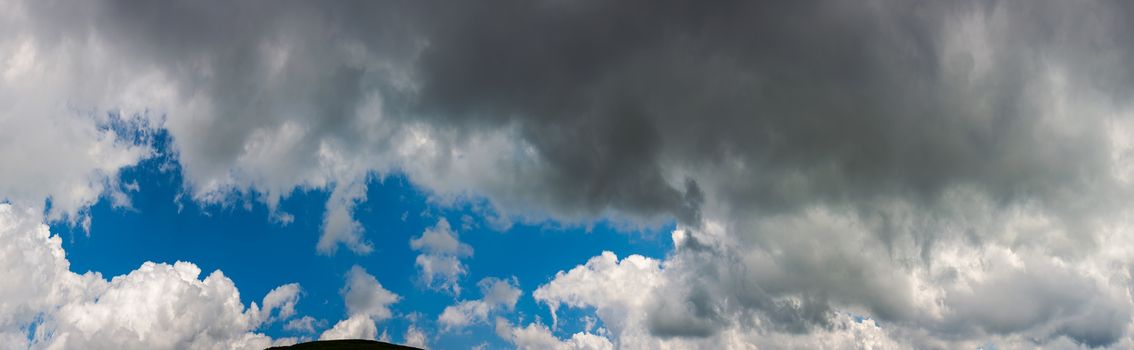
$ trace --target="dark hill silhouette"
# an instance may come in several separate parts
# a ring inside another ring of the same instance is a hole
[[[418,348],[370,340],[353,339],[347,340],[337,340],[315,341],[297,344],[289,346],[281,346],[268,348],[268,350],[276,349],[277,350],[423,350]]]

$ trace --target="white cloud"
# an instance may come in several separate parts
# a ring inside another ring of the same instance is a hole
[[[0,174],[0,194],[25,205],[41,205],[44,198],[55,198],[61,210],[72,211],[93,202],[102,191],[107,180],[112,179],[121,167],[132,164],[147,153],[145,148],[116,142],[116,134],[109,130],[98,130],[95,120],[106,120],[105,116],[89,115],[73,110],[54,98],[71,83],[69,72],[58,70],[59,65],[70,67],[72,63],[55,51],[23,35],[10,35],[0,40],[0,70],[4,70],[0,85],[0,129]],[[20,22],[19,13],[6,15],[0,19]]]
[[[698,309],[685,298],[684,289],[697,287],[681,285],[670,280],[676,277],[658,260],[632,255],[620,260],[613,253],[606,252],[569,271],[558,273],[554,279],[533,292],[535,299],[550,306],[553,316],[561,307],[592,308],[607,328],[598,328],[597,333],[579,332],[566,339],[556,338],[547,327],[535,322],[525,327],[513,327],[504,320],[497,320],[498,334],[524,349],[622,349],[751,348],[771,347],[826,348],[862,347],[872,349],[898,348],[882,329],[874,325],[873,320],[853,321],[849,315],[841,314],[832,328],[811,333],[792,334],[764,328],[758,318],[752,318],[749,322],[718,326],[722,329],[708,335],[690,336],[656,336],[658,322],[671,322],[676,326],[694,329],[705,326],[697,324]]]
[[[289,331],[308,334],[315,333],[316,327],[323,327],[325,323],[310,316],[304,316],[299,318],[290,320],[284,325],[284,329]]]
[[[454,329],[460,329],[478,321],[483,322],[487,320],[489,313],[493,306],[481,300],[467,300],[445,308],[438,318],[438,322],[443,326],[446,331]]]
[[[463,328],[469,325],[487,322],[491,315],[501,310],[512,311],[522,293],[515,278],[505,280],[492,277],[488,277],[478,282],[483,298],[474,300],[466,300],[445,308],[439,316],[438,321],[446,331]]]
[[[172,265],[147,262],[130,273],[107,280],[97,273],[76,274],[71,272],[58,236],[50,234],[38,211],[32,208],[18,208],[10,204],[0,204],[0,248],[6,252],[0,255],[0,338],[14,341],[8,345],[71,349],[110,348],[143,348],[164,349],[187,348],[241,348],[258,349],[272,345],[272,338],[254,332],[275,311],[275,319],[285,318],[293,309],[298,285],[284,285],[266,296],[263,310],[254,304],[245,308],[232,281],[218,270],[199,280],[201,270],[191,263],[179,262]],[[32,328],[35,334],[26,334]]]
[[[611,350],[615,348],[612,342],[605,337],[587,332],[574,333],[569,339],[561,340],[553,335],[547,326],[537,323],[532,323],[525,327],[514,327],[502,318],[498,318],[496,322],[497,334],[509,341],[519,350]]]
[[[375,339],[378,333],[376,323],[393,316],[389,306],[401,300],[400,296],[385,289],[374,276],[370,274],[363,268],[355,264],[347,273],[345,285],[341,291],[346,305],[349,317],[336,323],[332,328],[322,333],[319,339]]]
[[[261,312],[264,322],[269,322],[272,320],[286,320],[295,314],[295,306],[302,290],[297,282],[277,287],[269,292],[264,298]],[[274,319],[270,317],[273,310],[278,310]]]
[[[737,224],[708,221],[699,228],[679,227],[673,234],[676,249],[663,261],[633,255],[620,260],[606,252],[556,277],[533,292],[534,299],[551,307],[553,318],[561,307],[594,309],[615,347],[628,349],[781,347],[824,348],[863,347],[881,349],[911,348],[971,348],[992,344],[1002,347],[1060,347],[1069,345],[1123,348],[1131,344],[1120,336],[1131,329],[1132,302],[1129,296],[1127,243],[1117,238],[1134,227],[1128,219],[1109,219],[1099,235],[1110,244],[1095,255],[1050,257],[1051,240],[1062,241],[1066,229],[1032,206],[995,210],[985,197],[956,192],[946,204],[952,206],[933,221],[919,222],[910,205],[886,201],[887,225],[898,229],[889,246],[879,243],[880,223],[860,215],[822,206],[796,214],[744,220]],[[911,243],[920,230],[934,230],[937,241],[926,251]],[[967,218],[969,225],[986,228],[978,232],[951,224],[959,221],[951,215]],[[551,339],[529,329],[531,341]],[[917,263],[894,264],[894,260]]]
[[[426,338],[425,334],[421,330],[411,324],[407,329],[403,337],[404,341],[404,345],[420,348],[424,349],[427,348]]]
[[[342,291],[349,315],[362,315],[378,321],[389,319],[392,315],[389,305],[398,302],[401,297],[383,288],[374,276],[370,274],[363,268],[355,264],[348,272],[346,276],[346,284]]]
[[[541,286],[531,294],[535,299],[546,304],[550,307],[554,323],[558,320],[556,312],[562,306],[578,307],[595,306],[605,322],[611,327],[622,328],[627,321],[624,317],[632,315],[634,310],[642,310],[651,299],[653,291],[664,282],[661,273],[661,262],[634,254],[620,261],[612,252],[606,251],[600,255],[592,258],[584,264],[565,272],[560,271],[550,283]]]
[[[441,254],[445,255],[468,256],[472,254],[472,250],[470,246],[460,242],[457,238],[457,233],[451,229],[451,226],[445,218],[441,218],[434,227],[426,229],[421,236],[410,240],[410,244],[413,249],[423,251],[430,254]]]
[[[320,253],[329,254],[335,252],[339,244],[343,244],[358,254],[367,254],[373,250],[372,244],[362,237],[364,231],[361,225],[353,217],[353,208],[360,202],[365,200],[366,186],[357,182],[337,184],[332,191],[331,195],[326,204],[323,226],[323,232],[317,244],[317,249]]]
[[[374,320],[367,316],[360,314],[356,314],[335,324],[332,328],[325,331],[319,337],[320,340],[350,339],[365,339],[374,340],[377,334],[377,328]]]
[[[459,296],[461,290],[459,284],[460,278],[468,273],[467,268],[459,259],[473,255],[473,250],[470,246],[459,241],[456,233],[445,218],[441,218],[435,226],[428,228],[419,236],[410,240],[411,249],[423,252],[417,256],[415,263],[418,268],[422,281],[430,288],[445,291]]]

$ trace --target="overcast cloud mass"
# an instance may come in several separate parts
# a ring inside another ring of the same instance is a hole
[[[119,181],[119,171],[155,155],[152,134],[167,130],[182,171],[185,200],[227,208],[249,200],[265,203],[281,226],[295,219],[277,205],[299,190],[328,190],[316,254],[379,254],[356,211],[372,178],[401,173],[443,206],[484,200],[484,214],[502,229],[519,222],[586,226],[605,219],[631,230],[675,223],[672,251],[659,257],[605,253],[538,282],[486,277],[475,291],[459,288],[475,249],[459,240],[460,224],[441,220],[411,242],[423,287],[453,295],[456,301],[439,315],[427,315],[451,333],[471,324],[491,324],[500,338],[521,349],[858,348],[1110,348],[1134,348],[1134,206],[1130,205],[1134,181],[1134,8],[1126,1],[721,1],[717,2],[560,0],[463,2],[121,1],[3,0],[0,8],[0,199],[0,342],[23,347],[260,348],[279,341],[255,332],[263,325],[291,319],[302,286],[285,284],[257,305],[242,305],[233,282],[218,271],[204,278],[193,263],[147,263],[123,277],[71,272],[59,240],[42,224],[61,221],[90,226],[89,207],[102,197],[129,209],[131,185]],[[380,337],[377,327],[400,299],[360,266],[346,272],[344,320],[332,320],[321,338]],[[565,338],[552,333],[559,321],[507,318],[517,299],[530,297],[553,312],[577,308],[603,324]],[[312,320],[295,317],[293,327],[313,329]],[[428,346],[421,328],[406,334]]]

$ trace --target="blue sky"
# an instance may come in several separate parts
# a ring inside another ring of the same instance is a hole
[[[316,253],[328,190],[296,190],[278,209],[294,216],[294,221],[286,224],[271,219],[266,204],[251,197],[224,205],[201,204],[185,198],[179,162],[169,149],[168,133],[158,132],[154,144],[161,149],[158,155],[121,171],[121,183],[139,185],[129,193],[131,207],[115,207],[107,196],[90,207],[90,231],[63,221],[52,225],[51,230],[61,235],[73,272],[97,271],[108,277],[127,274],[145,261],[162,262],[191,261],[206,274],[218,269],[235,282],[246,305],[257,302],[273,288],[296,281],[304,288],[296,313],[321,319],[319,333],[348,315],[340,293],[346,272],[355,264],[363,267],[387,289],[404,297],[390,308],[403,316],[379,323],[397,342],[411,321],[431,335],[430,344],[442,348],[456,348],[488,342],[494,348],[509,346],[495,334],[492,322],[443,333],[435,321],[443,309],[461,299],[479,298],[476,282],[486,277],[517,278],[524,293],[513,312],[499,315],[514,320],[550,320],[547,306],[538,304],[529,294],[538,286],[551,280],[558,271],[568,270],[605,250],[623,256],[634,254],[660,258],[672,247],[672,224],[635,231],[620,230],[602,221],[589,227],[551,222],[514,224],[502,231],[493,227],[483,215],[483,202],[469,200],[441,206],[400,174],[370,177],[366,202],[356,208],[355,218],[362,224],[375,250],[363,256],[342,248],[330,256]],[[449,220],[459,234],[459,239],[473,247],[474,255],[465,259],[469,273],[459,282],[465,292],[458,298],[429,288],[420,281],[409,241],[442,218]],[[557,334],[569,336],[584,329],[583,311],[563,309]],[[319,336],[284,330],[282,321],[260,329],[267,335],[278,338]],[[407,319],[412,312],[420,315],[416,322]]]

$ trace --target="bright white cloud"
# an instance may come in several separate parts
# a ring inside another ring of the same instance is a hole
[[[377,328],[373,319],[365,315],[360,314],[356,314],[335,324],[332,328],[325,331],[319,337],[320,340],[352,339],[367,339],[372,340],[376,339],[377,332]]]
[[[218,270],[199,280],[201,270],[191,263],[179,262],[172,265],[147,262],[130,273],[107,280],[97,273],[76,274],[70,271],[59,237],[50,233],[37,209],[0,204],[0,276],[0,336],[16,347],[38,347],[68,349],[135,348],[170,349],[193,348],[237,348],[260,349],[274,344],[271,338],[254,332],[268,319],[284,319],[292,313],[299,285],[280,286],[267,296],[262,310],[255,304],[245,308],[232,281]],[[35,334],[26,334],[32,328]]]
[[[422,280],[430,288],[449,292],[459,296],[461,290],[459,284],[460,278],[468,273],[467,268],[459,259],[473,255],[473,250],[470,246],[459,241],[457,235],[445,218],[441,218],[435,226],[426,229],[421,236],[411,239],[410,244],[411,248],[422,253],[416,257],[415,263],[418,268]]]
[[[524,350],[611,350],[615,347],[608,338],[588,332],[581,332],[573,334],[570,338],[562,340],[554,336],[549,328],[543,324],[533,323],[525,327],[514,327],[504,319],[498,318],[496,322],[496,330],[497,334],[512,343],[517,349]]]
[[[481,280],[478,284],[483,296],[481,299],[461,301],[454,305],[446,307],[438,317],[438,322],[446,331],[458,329],[474,324],[487,322],[492,314],[502,311],[512,311],[522,293],[515,278],[505,280],[491,277]]]
[[[553,321],[557,322],[557,310],[562,306],[578,307],[595,306],[598,310],[610,327],[623,328],[627,321],[625,317],[633,314],[633,310],[640,310],[650,301],[654,290],[664,282],[661,273],[661,264],[658,260],[632,255],[620,261],[612,252],[606,251],[599,256],[593,257],[583,265],[574,268],[566,272],[559,272],[551,282],[538,288],[532,294],[535,299],[548,305],[551,309]]]

